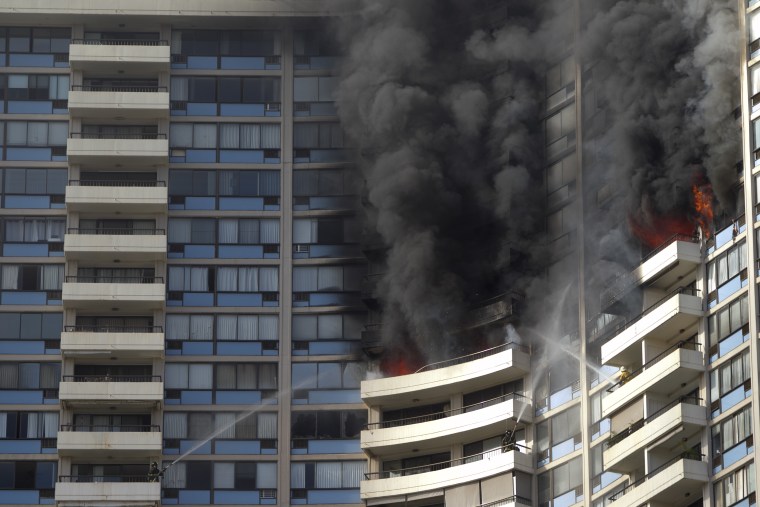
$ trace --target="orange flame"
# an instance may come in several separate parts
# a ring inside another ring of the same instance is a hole
[[[396,376],[409,374],[415,372],[423,365],[417,354],[411,351],[402,351],[386,351],[380,362],[380,368],[383,373],[388,376]]]
[[[694,207],[697,215],[695,219],[702,232],[705,239],[709,238],[711,234],[711,227],[714,217],[714,213],[712,205],[713,201],[713,194],[711,185],[708,184],[700,186],[692,185],[692,190],[694,201]]]

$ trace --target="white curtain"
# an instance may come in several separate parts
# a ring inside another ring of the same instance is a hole
[[[306,474],[305,463],[291,463],[291,489],[301,489],[305,488],[306,481],[305,474]]]
[[[262,130],[262,126],[257,124],[240,124],[240,149],[260,149],[262,146],[261,140]]]
[[[63,241],[65,232],[65,227],[66,223],[64,219],[49,219],[47,226],[47,240],[50,242],[59,242]]]
[[[259,292],[259,287],[258,278],[259,272],[259,268],[253,267],[240,267],[238,273],[238,292]]]
[[[277,365],[269,363],[262,363],[258,365],[259,367],[259,389],[277,389]]]
[[[216,148],[216,124],[193,124],[193,148]]]
[[[292,322],[292,338],[296,340],[311,340],[317,338],[317,316],[301,315],[294,315]]]
[[[235,195],[238,184],[237,171],[221,171],[219,174],[219,195]]]
[[[319,145],[319,124],[313,123],[299,123],[294,125],[294,148],[317,148]]]
[[[213,385],[213,368],[211,364],[190,364],[188,373],[189,377],[189,388],[194,389],[212,389]]]
[[[311,219],[293,219],[293,244],[308,244],[312,243],[311,234],[312,234]]]
[[[166,315],[166,331],[168,340],[187,340],[190,335],[190,319],[188,315]]]
[[[214,488],[219,489],[234,489],[235,469],[235,463],[214,463]]]
[[[278,340],[278,315],[261,315],[258,317],[259,325],[259,332],[258,334],[259,340]]]
[[[276,489],[277,485],[277,467],[275,463],[258,463],[256,467],[256,487],[259,489]]]
[[[35,389],[39,388],[40,363],[21,363],[19,366],[19,388],[25,389]]]
[[[165,384],[167,389],[184,389],[188,387],[188,364],[181,364],[171,363],[165,365]]]
[[[45,265],[43,268],[43,284],[42,288],[45,290],[61,290],[62,286],[64,266],[62,265]]]
[[[279,220],[273,219],[264,219],[259,222],[260,228],[260,242],[263,244],[279,244],[280,240],[280,225]]]
[[[278,292],[279,290],[278,267],[261,267],[259,270],[259,290],[263,292]]]
[[[6,438],[8,436],[7,433],[7,415],[9,415],[5,412],[0,412],[0,439]]]
[[[296,292],[306,292],[317,291],[318,267],[293,267],[293,290]]]
[[[193,124],[179,124],[173,123],[170,127],[170,146],[178,148],[191,148],[193,145]]]
[[[187,414],[183,413],[164,412],[164,420],[163,437],[167,439],[182,439],[187,438]]]
[[[271,413],[267,412],[265,413],[259,413],[257,417],[257,437],[261,439],[277,439],[277,413]]]
[[[193,315],[190,319],[190,335],[189,333],[190,340],[201,341],[210,341],[213,337],[213,316],[209,315]]]
[[[171,77],[171,84],[170,95],[172,101],[188,101],[188,77]]]
[[[318,268],[318,277],[317,290],[324,291],[340,291],[343,287],[343,266],[323,266]]]
[[[237,321],[237,316],[231,315],[217,315],[216,319],[217,335],[217,339],[227,341],[236,340]]]
[[[220,149],[236,149],[240,147],[240,124],[220,124]]]
[[[43,418],[44,416],[43,425],[43,438],[56,438],[58,429],[59,421],[59,413],[55,412],[45,412]]]
[[[171,466],[166,470],[163,482],[163,488],[173,488],[182,489],[186,488],[187,483],[186,480],[186,469],[185,467],[186,463],[178,463],[173,466]],[[166,466],[171,462],[165,462]]]
[[[345,488],[359,488],[360,482],[364,479],[364,475],[367,471],[367,465],[366,461],[349,461],[342,463],[343,470],[342,487]]]
[[[280,196],[280,171],[259,171],[259,177],[260,184],[259,187],[259,194],[266,196]]]
[[[185,274],[190,271],[190,268],[170,266],[168,270],[168,283],[170,291],[179,291],[186,290],[185,281]]]
[[[219,227],[218,233],[219,243],[224,244],[238,244],[238,223],[237,219],[220,219],[218,227]]]
[[[177,243],[186,244],[191,242],[191,219],[185,218],[170,218],[168,222],[168,243]]]
[[[49,125],[48,144],[51,146],[65,146],[67,142],[68,134],[68,122],[51,122]]]
[[[46,146],[48,143],[48,123],[44,122],[28,122],[27,127],[27,145],[32,146]]]
[[[38,242],[46,240],[46,219],[26,219],[24,225],[25,231],[24,236],[26,242]]]
[[[236,368],[236,373],[237,389],[257,389],[258,385],[257,378],[257,369],[255,364],[238,364]]]
[[[280,149],[280,124],[261,124],[261,149]]]
[[[18,387],[18,364],[0,364],[0,388],[5,389],[14,389]]]
[[[235,424],[236,414],[232,413],[215,413],[215,431],[221,431],[216,438],[235,438]],[[222,428],[226,428],[223,431]]]
[[[342,315],[320,315],[318,318],[318,339],[340,339],[343,337],[342,324]]]
[[[3,265],[2,270],[2,289],[20,289],[18,280],[20,271],[20,266],[16,265]]]
[[[27,431],[26,438],[41,438],[42,434],[40,430],[41,422],[41,414],[36,412],[31,412],[27,414]]]
[[[193,267],[190,271],[191,278],[190,289],[191,291],[202,292],[208,292],[208,268],[204,267]]]
[[[322,489],[337,489],[342,487],[342,464],[339,462],[317,462],[315,465],[315,488]]]
[[[258,339],[258,316],[240,315],[237,319],[237,339],[240,341],[253,341]]]
[[[221,292],[236,292],[238,289],[237,277],[238,273],[238,268],[232,267],[219,267],[217,270],[217,289]]]
[[[5,224],[5,240],[8,242],[20,242],[24,241],[24,219],[6,219]]]

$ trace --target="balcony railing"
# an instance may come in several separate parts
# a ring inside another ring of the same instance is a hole
[[[114,375],[103,374],[99,375],[63,375],[63,382],[140,382],[162,382],[162,376],[150,375]]]
[[[65,332],[81,332],[104,333],[162,333],[164,329],[160,326],[109,326],[87,325],[68,325],[64,327]]]
[[[672,291],[637,315],[631,319],[621,316],[612,320],[600,329],[593,331],[594,341],[604,336],[608,336],[611,334],[618,334],[627,329],[638,322],[674,296],[678,294],[685,294],[693,296],[699,296],[700,290],[690,287],[680,287]],[[592,326],[595,319],[591,319],[588,323]]]
[[[682,340],[669,347],[639,368],[633,371],[625,378],[619,381],[608,388],[606,392],[610,393],[616,390],[659,362],[666,357],[676,349],[701,350],[701,345],[696,342],[696,335],[686,340]]]
[[[166,181],[150,180],[68,180],[68,186],[93,187],[166,187]]]
[[[647,474],[638,480],[632,483],[614,495],[610,496],[609,500],[614,502],[620,498],[656,475],[664,469],[683,459],[688,459],[701,462],[704,456],[697,451],[686,451],[671,459],[651,472]]]
[[[71,85],[71,91],[100,92],[138,92],[142,93],[159,92],[165,92],[168,90],[166,86],[144,86],[136,85],[138,86],[124,85]]]
[[[143,483],[152,482],[147,473],[144,475],[67,475],[58,477],[58,482],[79,483]]]
[[[67,231],[68,234],[79,235],[166,235],[165,229],[151,228],[69,228]]]
[[[92,425],[70,424],[65,424],[60,426],[60,431],[79,432],[160,432],[161,430],[159,425]]]
[[[145,140],[167,139],[166,134],[160,133],[94,133],[74,132],[69,134],[71,138],[82,139],[122,139]]]
[[[648,417],[640,419],[632,424],[627,428],[619,433],[609,438],[606,443],[608,449],[623,441],[629,436],[653,421],[661,415],[676,406],[682,404],[699,405],[702,399],[695,396],[683,396],[664,406]]]
[[[129,39],[72,39],[70,44],[85,45],[105,45],[128,46],[169,46],[169,40],[151,40]]]
[[[163,277],[158,277],[150,275],[140,276],[111,276],[103,275],[81,276],[76,275],[74,276],[66,276],[66,282],[73,283],[125,283],[136,284],[134,283],[144,284],[163,283]]]
[[[505,507],[514,504],[523,505],[528,507],[532,506],[532,502],[530,499],[516,495],[514,495],[503,499],[491,502],[477,505],[477,507]]]
[[[477,462],[492,456],[512,451],[518,452],[522,454],[530,454],[530,449],[519,444],[511,443],[506,446],[494,448],[480,453],[452,460],[414,467],[402,469],[387,470],[379,472],[365,473],[365,480],[384,479],[397,477],[414,475],[446,469],[453,467],[467,464]]]
[[[468,412],[474,411],[501,403],[511,399],[521,399],[529,404],[529,399],[518,393],[510,393],[488,400],[465,406],[461,408],[442,411],[424,415],[366,424],[364,429],[368,430],[397,427],[402,426],[427,422],[442,419],[450,416],[459,415]]]
[[[430,371],[464,363],[480,359],[494,355],[510,349],[516,349],[529,354],[530,352],[530,348],[524,345],[512,342],[508,342],[508,343],[474,353],[443,361],[432,363],[422,367],[414,373],[418,373],[426,371]]]

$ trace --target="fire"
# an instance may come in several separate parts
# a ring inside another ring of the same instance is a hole
[[[388,376],[396,376],[409,374],[415,372],[423,365],[416,353],[408,351],[386,351],[380,362],[381,371]]]
[[[713,200],[713,195],[712,188],[710,184],[698,186],[694,183],[692,190],[694,201],[694,206],[696,213],[695,219],[705,238],[709,238],[711,234],[711,227],[714,217],[714,213],[712,204]]]

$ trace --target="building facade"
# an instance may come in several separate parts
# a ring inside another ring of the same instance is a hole
[[[339,54],[326,19],[352,9],[341,1],[216,0],[212,2],[35,2],[7,0],[0,7],[0,221],[0,505],[58,504],[64,506],[259,505],[553,506],[756,505],[753,433],[759,425],[757,318],[758,235],[754,223],[760,201],[758,97],[760,90],[760,8],[755,1],[738,0],[742,31],[739,123],[743,146],[735,181],[741,209],[696,236],[671,236],[651,246],[619,276],[598,279],[588,226],[616,195],[591,175],[595,164],[594,137],[605,128],[603,101],[597,99],[594,68],[580,64],[571,40],[547,66],[543,118],[545,137],[545,229],[550,252],[545,277],[572,288],[560,306],[572,314],[545,340],[519,325],[520,295],[507,292],[469,312],[468,333],[515,325],[502,345],[426,366],[412,374],[364,380],[383,354],[375,288],[384,268],[378,250],[360,246],[356,176],[334,104]],[[567,2],[578,35],[586,19],[580,2]],[[158,479],[148,472],[151,461],[166,469]]]

